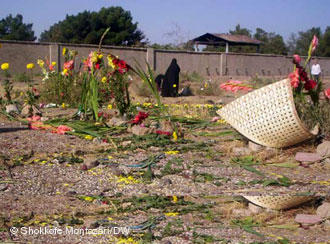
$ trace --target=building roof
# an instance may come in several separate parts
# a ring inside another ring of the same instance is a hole
[[[260,45],[262,42],[258,40],[250,38],[249,36],[243,35],[220,34],[213,33],[207,33],[205,34],[193,39],[192,41],[199,44],[210,45],[223,45],[227,42],[231,45]]]

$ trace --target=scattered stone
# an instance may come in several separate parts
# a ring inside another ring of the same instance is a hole
[[[318,224],[323,221],[321,217],[317,215],[301,214],[297,214],[295,218],[295,221],[303,225],[313,225]]]
[[[22,110],[21,112],[21,116],[25,117],[29,117],[31,114],[30,115],[30,110],[31,106],[30,105],[26,105]],[[34,106],[32,106],[32,115],[40,115],[40,117],[42,113]]]
[[[256,152],[261,151],[264,147],[251,141],[249,141],[248,146],[251,151]]]
[[[322,157],[329,157],[330,155],[330,141],[324,141],[324,142],[317,146],[317,153]]]
[[[316,213],[319,217],[324,218],[330,218],[330,202],[325,202],[320,206],[318,207]]]
[[[249,210],[254,214],[258,214],[262,212],[263,212],[264,209],[254,204],[250,203],[248,205]]]
[[[43,122],[49,120],[49,118],[47,117],[41,117],[40,120],[41,121]]]
[[[233,215],[240,217],[245,217],[253,215],[252,211],[248,209],[240,208],[242,209],[234,209],[232,212]]]
[[[324,225],[325,227],[330,229],[330,220],[326,220],[324,223]]]
[[[130,145],[132,142],[133,141],[125,141],[121,143],[123,147],[124,146],[125,147]]]
[[[236,157],[237,156],[242,156],[247,155],[251,153],[250,149],[245,147],[234,147],[236,148],[232,148],[234,149],[232,150]]]
[[[138,125],[135,125],[131,127],[131,132],[134,134],[139,136],[148,134],[150,132],[149,128],[145,127],[142,127]]]
[[[10,104],[6,106],[6,112],[10,114],[10,113],[14,113],[19,114],[19,111],[16,105],[14,104]]]
[[[207,99],[206,104],[214,104],[216,103],[212,100],[208,100]]]
[[[114,117],[110,119],[106,124],[109,126],[120,126],[126,123],[128,123],[126,122],[128,121],[123,118],[118,117]]]
[[[94,161],[87,161],[86,164],[88,170],[96,167],[101,163],[97,160],[92,160]]]
[[[322,160],[322,158],[319,154],[315,153],[308,153],[302,152],[298,152],[295,157],[295,160],[302,162],[316,162]]]

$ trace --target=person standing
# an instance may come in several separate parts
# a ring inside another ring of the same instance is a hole
[[[167,70],[164,77],[163,84],[161,90],[161,95],[164,97],[174,97],[178,96],[179,82],[179,78],[180,68],[178,64],[177,65],[177,60],[174,58],[173,58],[170,65]]]
[[[319,82],[319,80],[321,72],[321,68],[319,64],[317,59],[314,59],[312,63],[311,72],[311,73],[313,80],[316,80],[314,81]]]

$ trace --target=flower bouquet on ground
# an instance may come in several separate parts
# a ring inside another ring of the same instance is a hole
[[[304,67],[300,66],[300,57],[296,55],[294,57],[295,70],[289,77],[289,79],[285,79],[258,89],[243,96],[237,99],[220,109],[217,113],[242,134],[251,140],[261,145],[278,148],[290,146],[311,138],[316,134],[309,131],[312,127],[308,127],[300,120],[299,115],[303,118],[310,116],[306,109],[299,108],[313,108],[315,112],[321,108],[320,101],[320,95],[323,91],[321,82],[317,83],[309,79],[307,73],[308,66],[311,56],[317,45],[317,40],[315,36],[310,47],[308,58],[306,60]],[[246,86],[236,82],[231,82],[228,86],[232,91],[237,89],[246,90]],[[313,121],[318,122],[320,126],[324,126],[319,112]],[[329,104],[327,99],[326,103]],[[297,113],[296,104],[298,109]],[[326,96],[328,90],[325,93]]]

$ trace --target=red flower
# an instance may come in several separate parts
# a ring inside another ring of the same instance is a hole
[[[149,116],[149,114],[147,113],[139,111],[141,112],[137,113],[139,114],[135,116],[134,120],[131,121],[132,124],[138,124],[143,123],[141,122]]]
[[[312,44],[312,51],[313,53],[318,45],[318,39],[316,35],[314,35],[312,41],[311,46]]]
[[[226,91],[237,92],[239,90],[249,91],[253,89],[253,88],[247,85],[243,84],[243,82],[235,80],[230,80],[220,85],[220,88],[226,90]]]
[[[327,99],[330,99],[330,88],[326,89],[328,90],[324,90],[324,94]]]
[[[95,69],[98,69],[96,70],[100,69],[100,64],[98,63],[95,64]]]
[[[307,80],[305,84],[304,83],[304,88],[309,91],[310,90],[314,89],[315,88],[317,84],[316,81],[312,80]]]
[[[157,133],[155,134],[164,135],[170,136],[171,134],[171,133],[166,131],[156,130],[155,132]]]
[[[72,60],[69,61],[64,63],[64,69],[71,70],[74,68],[74,61]]]

